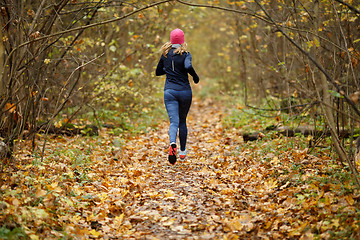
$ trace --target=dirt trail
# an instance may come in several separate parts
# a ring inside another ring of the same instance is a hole
[[[250,232],[253,227],[251,216],[247,211],[242,212],[244,208],[243,199],[238,199],[236,192],[239,190],[237,184],[229,183],[222,181],[222,175],[227,174],[218,168],[217,164],[230,164],[235,159],[232,154],[239,145],[240,137],[235,140],[225,136],[221,125],[222,113],[221,109],[210,101],[200,102],[195,100],[192,105],[188,120],[189,133],[188,138],[188,155],[186,161],[179,161],[174,165],[170,165],[167,160],[168,136],[168,123],[164,123],[160,126],[158,131],[152,131],[148,135],[138,137],[123,148],[121,159],[134,159],[133,163],[138,175],[141,180],[137,186],[139,190],[138,198],[134,198],[134,203],[126,208],[125,214],[128,218],[129,233],[124,236],[129,238],[156,239],[213,239],[228,234],[231,230],[238,231],[244,229]],[[138,149],[137,153],[133,153],[133,149]],[[234,221],[235,214],[238,218]]]
[[[335,230],[359,240],[359,193],[352,190],[350,179],[343,167],[328,166],[331,162],[328,156],[317,157],[308,154],[307,150],[296,146],[296,142],[289,140],[293,147],[286,143],[289,139],[267,137],[251,145],[244,143],[238,129],[222,129],[224,111],[220,103],[209,100],[201,102],[195,98],[189,114],[188,156],[186,161],[170,165],[167,160],[168,148],[168,120],[161,123],[157,128],[136,136],[118,135],[108,129],[101,129],[99,137],[82,137],[50,136],[44,161],[40,162],[31,151],[31,144],[19,151],[18,162],[7,167],[2,175],[5,183],[1,186],[0,207],[2,211],[0,223],[10,229],[20,225],[32,239],[230,239],[330,239]],[[339,173],[336,178],[330,178],[334,169]],[[42,146],[40,139],[37,145]]]

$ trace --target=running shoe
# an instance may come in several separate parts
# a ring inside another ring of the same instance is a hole
[[[176,152],[177,148],[175,143],[172,143],[170,146],[169,150],[169,154],[168,159],[171,164],[175,164],[176,162]]]
[[[181,151],[180,149],[179,155],[181,160],[185,160],[186,156],[186,151],[187,153],[186,149],[186,147],[184,151]]]

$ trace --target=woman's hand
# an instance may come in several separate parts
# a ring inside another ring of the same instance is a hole
[[[197,75],[193,77],[193,80],[196,85],[199,81],[199,77]]]

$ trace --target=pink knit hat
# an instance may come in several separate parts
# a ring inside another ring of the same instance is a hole
[[[170,40],[172,44],[183,44],[184,42],[184,32],[180,29],[176,28],[178,29],[173,30],[170,35]]]

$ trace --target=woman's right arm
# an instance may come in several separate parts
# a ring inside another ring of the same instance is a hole
[[[199,82],[199,78],[195,70],[192,65],[192,57],[190,53],[188,52],[186,57],[185,58],[184,64],[185,68],[188,72],[193,78],[193,81],[197,84]]]
[[[156,70],[156,76],[160,76],[166,74],[165,69],[164,71],[164,66],[163,57],[162,55],[158,63]]]

